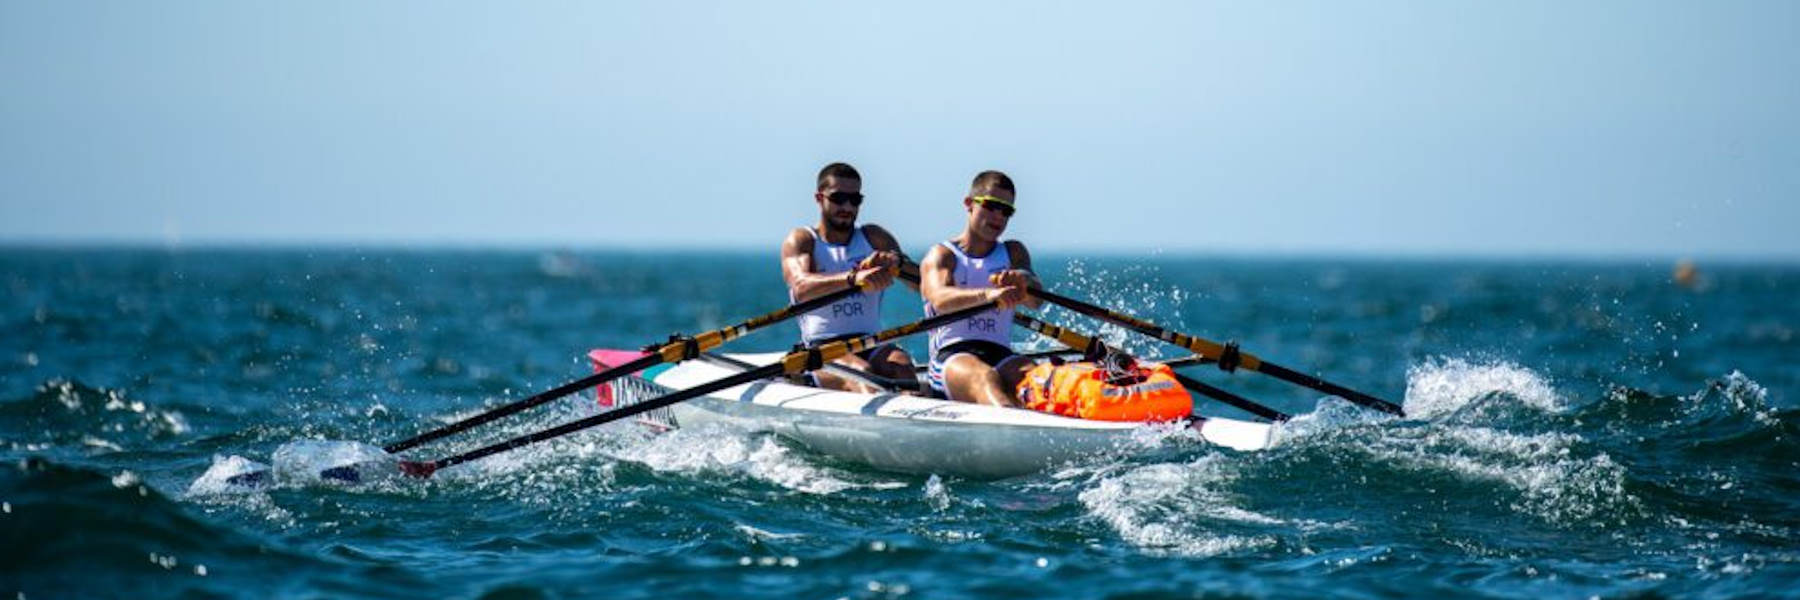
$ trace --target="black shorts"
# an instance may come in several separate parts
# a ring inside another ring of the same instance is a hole
[[[1016,355],[1008,346],[984,340],[966,340],[951,344],[940,349],[935,356],[935,362],[941,365],[951,357],[959,353],[967,353],[973,355],[989,366],[997,366],[1006,359]]]
[[[967,353],[975,357],[991,367],[996,367],[1008,358],[1017,355],[1008,346],[985,340],[964,340],[940,348],[930,363],[928,370],[928,382],[934,391],[943,395],[947,395],[943,372],[944,363],[956,354]]]

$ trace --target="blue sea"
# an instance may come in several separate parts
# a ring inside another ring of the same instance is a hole
[[[351,484],[287,481],[254,492],[204,484],[205,473],[238,457],[266,463],[279,446],[304,439],[389,443],[586,375],[588,348],[630,348],[764,314],[787,302],[773,252],[10,247],[0,255],[0,598],[822,598],[1800,597],[1800,264],[1705,261],[1678,283],[1671,260],[1256,258],[1237,256],[1038,256],[1038,268],[1049,288],[1219,341],[1234,340],[1260,357],[1404,404],[1406,417],[1390,417],[1255,373],[1188,367],[1189,375],[1295,415],[1269,450],[1239,453],[1178,435],[1147,440],[1141,452],[1076,461],[1032,475],[995,481],[877,472],[762,434],[723,430],[662,432],[624,421],[484,459],[451,476]],[[432,459],[596,413],[592,397],[574,396],[405,454]],[[1143,356],[1180,356],[1179,350],[1057,310],[1046,318],[1103,335]],[[738,351],[787,349],[797,330],[788,322],[726,345]],[[921,316],[917,296],[895,287],[884,300],[890,326]],[[1201,399],[1199,413],[1248,419],[1243,412]],[[1018,330],[1020,347],[1047,348]]]

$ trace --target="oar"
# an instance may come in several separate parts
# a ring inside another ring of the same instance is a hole
[[[1404,414],[1399,406],[1387,401],[1264,361],[1254,355],[1241,352],[1235,344],[1223,345],[1200,338],[1168,330],[1151,323],[1041,289],[1027,288],[1029,293],[1084,315],[1116,323],[1185,348],[1198,354],[1203,359],[1218,362],[1221,369],[1230,372],[1240,367],[1264,373],[1286,381],[1343,397],[1364,405],[1397,415]],[[919,283],[918,266],[909,262],[901,266],[900,278]],[[1198,384],[1189,388],[1206,393],[1202,389],[1217,390],[1221,395],[1208,395],[1229,403],[1223,396],[1232,394],[1178,374],[1179,378]],[[1286,414],[1278,418],[1233,403],[1247,411],[1276,420],[1287,420]]]
[[[1117,324],[1187,349],[1217,362],[1222,370],[1230,372],[1240,367],[1269,375],[1288,382],[1342,397],[1362,405],[1396,415],[1404,415],[1401,407],[1391,402],[1265,361],[1250,353],[1241,352],[1235,344],[1222,344],[1164,328],[1140,319],[1041,289],[1031,288],[1026,292],[1078,313]]]
[[[890,340],[938,327],[995,307],[995,303],[987,303],[932,317],[872,334],[826,344],[789,353],[774,363],[693,387],[485,447],[437,460],[424,462],[400,461],[400,471],[415,477],[428,477],[440,469],[474,460],[658,409],[713,392],[785,374],[794,374],[817,369],[837,358],[872,348]]]
[[[1176,379],[1189,389],[1272,421],[1285,421],[1291,419],[1289,415],[1179,373],[1173,373]],[[1091,352],[1096,349],[1099,340],[1060,326],[1054,325],[1022,313],[1014,312],[1014,323],[1039,334],[1055,340],[1069,347]]]
[[[538,394],[384,447],[388,453],[397,453],[529,409],[593,386],[663,363],[674,363],[689,359],[754,330],[762,328],[841,300],[861,291],[861,287],[851,287],[788,306],[729,327],[706,332],[690,338],[677,337],[635,360],[565,384]]]

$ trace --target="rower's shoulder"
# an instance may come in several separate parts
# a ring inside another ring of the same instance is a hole
[[[1008,253],[1008,260],[1011,264],[1012,268],[1025,269],[1030,269],[1031,263],[1031,256],[1025,245],[1022,241],[1009,239],[1002,242]]]
[[[899,242],[893,234],[878,224],[868,223],[861,226],[862,232],[871,245],[879,249],[893,250],[899,248]]]
[[[921,261],[921,265],[938,266],[950,266],[954,264],[954,257],[951,251],[942,244],[933,244],[927,251]]]
[[[814,237],[808,227],[795,227],[785,238],[782,245],[783,254],[803,253],[810,254],[814,244]]]

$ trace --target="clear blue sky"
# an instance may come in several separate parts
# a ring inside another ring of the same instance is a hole
[[[952,234],[962,223],[958,201],[975,171],[999,167],[1018,179],[1021,211],[1011,232],[1039,249],[1337,253],[1730,256],[1800,259],[1800,254],[1800,2],[1590,2],[868,3],[56,2],[0,1],[0,243],[104,242],[410,244],[773,248],[788,227],[813,220],[812,176],[824,162],[847,159],[865,172],[865,220],[887,224],[911,250]]]

